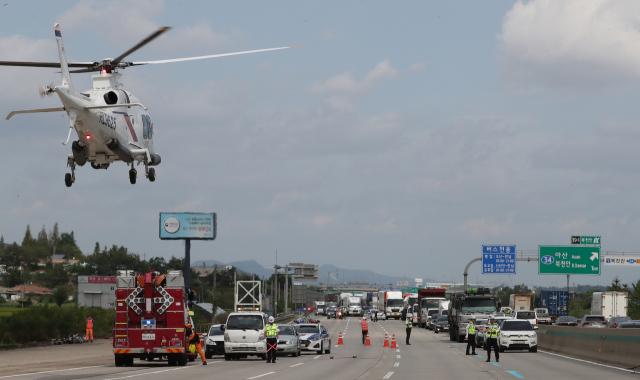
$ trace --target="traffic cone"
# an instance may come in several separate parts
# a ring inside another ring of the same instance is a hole
[[[389,348],[398,348],[396,344],[395,334],[393,334],[392,337],[391,347]]]
[[[389,347],[388,333],[385,333],[385,338],[383,347]]]
[[[364,345],[366,346],[370,346],[371,345],[369,337],[369,333],[367,332],[366,340]]]
[[[342,332],[340,332],[338,342],[337,344],[339,345],[343,345],[344,344],[343,341]]]

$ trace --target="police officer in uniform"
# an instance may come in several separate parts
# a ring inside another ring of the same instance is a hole
[[[487,341],[487,358],[486,362],[490,362],[491,354],[491,350],[493,346],[493,350],[494,348],[496,358],[496,362],[499,362],[499,349],[497,339],[500,334],[500,329],[498,324],[494,322],[494,318],[490,318],[489,322],[486,328],[486,334],[485,338]]]
[[[273,316],[268,319],[269,323],[265,326],[265,334],[267,345],[267,363],[276,363],[276,355],[277,351],[276,349],[279,336],[278,329],[277,331],[277,326],[274,322]]]
[[[470,355],[476,355],[475,348],[476,348],[475,343],[475,338],[476,328],[475,323],[476,319],[472,318],[470,323],[468,324],[466,337],[468,340],[468,342],[466,350],[466,355]],[[469,348],[471,347],[472,349],[472,353],[470,354],[469,352]]]
[[[407,317],[406,320],[406,345],[411,345],[410,342],[409,343],[412,327],[412,321],[411,317]]]

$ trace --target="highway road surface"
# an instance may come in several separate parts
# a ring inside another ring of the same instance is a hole
[[[202,366],[199,359],[185,367],[168,367],[166,362],[149,362],[136,360],[133,367],[114,367],[111,344],[108,340],[98,341],[94,344],[70,345],[6,351],[0,351],[0,379],[19,379],[23,380],[40,379],[90,379],[95,380],[142,379],[197,379],[213,377],[217,379],[258,379],[262,380],[285,379],[325,380],[330,379],[518,379],[606,380],[615,379],[640,379],[640,374],[629,370],[582,361],[545,352],[531,353],[527,351],[506,352],[501,354],[500,363],[486,363],[486,353],[478,349],[479,356],[465,356],[466,343],[449,342],[448,334],[434,334],[428,330],[413,328],[410,347],[405,345],[405,332],[403,322],[394,320],[370,323],[371,346],[362,346],[360,325],[357,317],[341,320],[321,320],[332,336],[332,354],[303,353],[300,358],[282,357],[274,365],[253,357],[238,361],[225,361],[221,356],[208,360],[209,366]],[[396,337],[398,349],[382,348],[385,332]],[[344,345],[337,346],[339,332],[343,332]]]

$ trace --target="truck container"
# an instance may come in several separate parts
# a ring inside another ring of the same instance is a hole
[[[628,293],[624,292],[594,292],[592,296],[591,313],[593,315],[603,315],[607,320],[614,316],[627,316],[628,298]]]
[[[527,311],[531,311],[531,294],[511,294],[509,300],[509,307],[511,307],[513,311],[521,311],[519,310]]]
[[[547,309],[550,317],[554,321],[561,316],[567,316],[569,311],[569,304],[568,293],[565,291],[551,291],[543,290],[541,293],[540,307]]]
[[[186,346],[185,326],[188,322],[192,324],[188,307],[182,271],[170,271],[165,275],[151,270],[145,273],[138,274],[130,270],[118,270],[116,280],[116,310],[115,325],[113,331],[113,347],[116,366],[132,366],[134,358],[151,360],[165,356],[170,366],[184,366],[187,362],[195,359],[195,353],[190,353]]]
[[[401,314],[403,303],[403,295],[402,291],[380,291],[378,294],[378,301],[380,310],[384,311],[387,320],[393,318],[397,320],[401,318]]]
[[[447,289],[441,288],[433,288],[431,289],[419,289],[418,292],[417,312],[418,316],[418,321],[417,323],[419,327],[426,327],[426,324],[430,316],[438,312],[440,304],[446,300],[445,295]]]

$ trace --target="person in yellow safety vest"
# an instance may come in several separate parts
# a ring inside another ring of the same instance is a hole
[[[466,337],[468,340],[468,342],[466,350],[466,355],[470,355],[476,355],[475,348],[476,348],[475,343],[476,326],[475,325],[476,319],[474,318],[473,317],[467,327],[467,332]],[[472,353],[470,354],[469,352],[469,348],[471,347],[472,349]]]
[[[202,361],[202,365],[207,365],[206,359],[201,347],[200,339],[197,333],[192,330],[192,326],[189,322],[186,326],[187,346],[194,345],[196,351],[200,356]]]
[[[487,323],[485,338],[487,341],[487,358],[486,362],[490,362],[491,354],[491,350],[493,346],[493,350],[494,348],[496,358],[496,362],[499,362],[499,349],[497,339],[500,334],[500,328],[498,324],[494,322],[494,318],[490,318],[488,325]]]
[[[94,323],[92,318],[89,315],[88,318],[86,320],[86,339],[87,341],[91,341],[92,344],[93,342],[93,327]]]
[[[265,328],[265,334],[267,346],[267,363],[275,363],[276,361],[277,346],[279,335],[277,327],[277,324],[274,323],[274,317],[270,316],[267,324]]]
[[[410,342],[409,343],[412,327],[412,319],[411,317],[407,317],[406,320],[406,345],[411,345]]]

